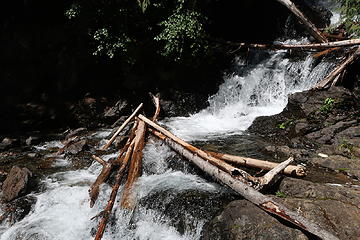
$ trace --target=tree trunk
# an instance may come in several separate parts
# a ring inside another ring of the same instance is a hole
[[[315,26],[312,22],[307,19],[300,10],[296,7],[294,3],[289,0],[276,0],[279,2],[283,5],[287,7],[299,20],[300,22],[304,24],[304,25],[308,31],[318,42],[322,42],[323,43],[328,42],[328,41]]]
[[[345,60],[332,71],[328,76],[318,83],[316,84],[314,88],[316,89],[320,89],[324,88],[333,81],[334,81],[339,74],[345,70],[347,66],[354,62],[360,55],[360,48],[359,46],[353,54],[352,54]]]
[[[278,163],[270,162],[251,158],[236,156],[228,154],[216,153],[217,152],[206,151],[206,152],[214,157],[221,159],[230,163],[238,164],[244,166],[256,168],[260,168],[266,170],[270,170],[274,168],[279,165]],[[302,177],[306,175],[306,173],[304,167],[298,166],[294,166],[290,165],[285,168],[283,172],[284,174],[291,175],[299,177]]]
[[[146,127],[145,122],[141,121],[139,121],[138,127],[136,131],[136,135],[134,139],[135,143],[134,145],[134,149],[132,154],[130,167],[129,170],[128,177],[125,185],[124,190],[122,197],[121,206],[123,208],[129,209],[133,209],[135,205],[134,201],[133,197],[134,198],[132,190],[134,183],[138,178],[140,174],[141,169],[142,151],[144,147],[145,143],[145,139]]]
[[[143,105],[143,103],[141,103],[136,109],[126,120],[119,128],[114,134],[109,141],[105,144],[101,150],[106,150],[111,144],[115,139],[116,137],[125,127],[137,114],[142,107]]]
[[[262,209],[279,217],[299,227],[307,232],[309,232],[321,238],[321,239],[332,240],[338,239],[337,237],[326,231],[322,229],[314,223],[309,221],[297,213],[288,209],[284,206],[276,202],[273,198],[266,196],[262,194],[258,191],[246,184],[241,181],[235,179],[229,174],[225,172],[201,158],[174,141],[168,137],[165,137],[164,141],[172,148],[177,152],[185,157],[206,173],[229,187],[248,200]]]
[[[349,39],[351,40],[346,40],[330,42],[317,43],[299,44],[258,44],[238,43],[234,43],[232,44],[240,47],[238,48],[246,47],[246,48],[267,49],[271,49],[276,50],[281,49],[302,50],[310,50],[325,49],[339,47],[347,47],[351,46],[360,45],[360,39]]]

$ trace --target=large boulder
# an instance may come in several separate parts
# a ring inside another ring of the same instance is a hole
[[[13,166],[4,182],[2,186],[2,196],[5,201],[11,201],[15,199],[20,196],[24,195],[28,189],[28,185],[29,181],[32,176],[32,174],[29,169],[25,168],[21,168],[17,166]]]

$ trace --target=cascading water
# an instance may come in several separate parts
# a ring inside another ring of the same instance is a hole
[[[222,207],[218,199],[231,198],[231,193],[225,188],[197,176],[192,168],[182,161],[166,146],[155,140],[149,140],[144,151],[144,171],[137,183],[137,208],[132,212],[118,208],[118,203],[115,204],[114,210],[103,239],[138,239],[142,240],[185,239],[199,239],[204,225]],[[332,63],[322,62],[316,65],[310,55],[301,60],[293,61],[288,58],[284,51],[276,51],[254,66],[246,66],[241,60],[237,60],[237,69],[241,70],[226,77],[218,92],[209,99],[209,107],[189,117],[180,117],[168,119],[163,123],[178,136],[190,140],[203,140],[222,137],[235,134],[240,134],[249,127],[252,121],[258,116],[275,114],[280,112],[286,105],[288,94],[309,89],[329,71]],[[0,229],[1,240],[33,239],[46,240],[66,239],[71,240],[92,239],[99,219],[91,220],[91,218],[103,210],[111,191],[110,187],[105,184],[101,187],[100,197],[93,208],[89,208],[88,190],[90,185],[95,179],[101,168],[100,164],[94,162],[89,168],[81,170],[60,172],[49,176],[42,181],[44,191],[33,195],[38,199],[30,214],[20,221],[12,226],[3,225]],[[67,158],[63,157],[57,160],[61,166],[66,166]],[[98,132],[93,138],[102,138],[103,132]],[[101,156],[106,160],[116,155]],[[44,147],[39,146],[36,151],[42,151]]]

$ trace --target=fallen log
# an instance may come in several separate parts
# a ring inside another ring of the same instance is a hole
[[[124,208],[129,209],[133,209],[135,205],[134,201],[133,197],[134,198],[132,190],[134,183],[138,178],[140,174],[141,169],[142,151],[144,147],[145,143],[146,124],[142,121],[139,121],[138,126],[134,140],[134,147],[133,152],[131,158],[131,164],[130,164],[128,176],[124,189],[121,202],[121,207]]]
[[[331,240],[339,239],[329,232],[320,228],[319,226],[303,217],[294,211],[290,210],[281,204],[277,203],[273,198],[264,195],[259,192],[245,183],[234,178],[229,174],[213,165],[187,149],[167,136],[164,136],[164,138],[160,138],[164,141],[177,152],[182,155],[206,173],[222,183],[226,185],[249,201],[256,205],[260,208],[283,219],[316,236],[322,239]]]
[[[347,66],[354,62],[360,55],[360,47],[358,47],[353,54],[352,54],[335,68],[328,76],[321,81],[315,85],[314,89],[321,89],[325,88],[333,82],[339,75],[341,73],[345,70]]]
[[[120,186],[123,175],[131,155],[135,143],[135,139],[134,139],[127,150],[125,156],[121,157],[122,158],[121,165],[117,172],[115,179],[115,182],[112,188],[112,191],[107,204],[105,208],[101,213],[102,218],[99,224],[97,232],[95,238],[95,240],[100,240],[102,237],[107,223],[113,207],[118,190]]]
[[[117,136],[125,127],[137,114],[142,107],[143,105],[143,103],[141,103],[136,109],[125,121],[114,134],[108,142],[103,146],[101,150],[105,150],[110,146]]]
[[[91,186],[89,190],[90,202],[90,207],[92,208],[98,197],[99,192],[100,188],[100,185],[106,181],[110,175],[114,167],[121,164],[123,154],[128,151],[128,149],[135,135],[136,125],[137,127],[137,122],[135,122],[130,134],[130,135],[124,147],[121,149],[117,158],[115,161],[109,161],[107,162],[98,157],[94,155],[93,156],[94,159],[100,163],[103,167],[100,173],[95,181]]]
[[[312,58],[317,58],[330,54],[330,53],[341,49],[340,47],[334,47],[336,48],[332,48],[324,50],[320,52],[316,53],[312,55],[314,57]]]
[[[299,44],[259,44],[237,43],[233,43],[233,45],[239,46],[239,48],[245,47],[246,48],[264,49],[275,50],[287,49],[296,50],[310,50],[325,49],[339,47],[348,47],[353,46],[360,45],[360,39],[349,39],[351,40],[346,40],[330,42],[315,43]]]
[[[274,177],[285,169],[294,159],[292,156],[285,161],[279,164],[274,168],[272,169],[263,176],[258,178],[260,179],[260,182],[261,188],[264,186],[268,185],[272,180],[273,182]]]
[[[300,10],[296,7],[294,3],[289,0],[276,0],[279,2],[283,5],[287,7],[298,19],[301,23],[303,23],[305,27],[312,36],[319,42],[324,42],[322,43],[328,42],[327,38],[321,34],[321,33],[310,20],[308,20]]]
[[[155,109],[156,109],[154,114],[152,118],[152,121],[156,122],[158,117],[160,113],[160,99],[158,94],[156,95],[151,94],[153,93],[149,93],[152,99],[154,106],[155,104]]]
[[[227,163],[208,154],[204,151],[195,147],[181,139],[177,137],[170,132],[153,122],[147,118],[140,114],[138,117],[146,123],[158,131],[162,134],[171,139],[182,146],[189,151],[208,161],[213,165],[216,166],[229,174],[235,178],[243,181],[252,186],[258,185],[258,181],[257,178],[252,176],[246,172]]]
[[[260,168],[266,170],[270,170],[274,168],[280,164],[277,163],[250,158],[246,157],[234,156],[234,155],[218,153],[210,151],[205,151],[209,154],[216,158],[221,159],[230,163],[238,164],[244,166],[256,168]],[[300,166],[295,166],[291,165],[286,167],[283,171],[284,174],[300,177],[306,176],[306,172],[304,167]]]

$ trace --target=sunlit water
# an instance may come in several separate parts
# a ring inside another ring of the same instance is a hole
[[[270,56],[254,66],[246,66],[241,60],[237,60],[237,69],[243,70],[226,76],[223,83],[216,94],[209,98],[209,107],[189,117],[180,117],[168,119],[162,123],[177,135],[188,140],[201,140],[221,137],[232,134],[239,134],[250,126],[251,122],[258,116],[277,114],[286,106],[288,94],[305,90],[310,88],[329,71],[330,64],[325,62],[315,65],[313,59],[309,56],[302,60],[292,61],[286,57],[286,53],[279,51],[270,54]],[[35,195],[37,200],[30,214],[13,226],[9,226],[3,223],[0,230],[1,240],[23,240],[27,239],[50,240],[71,240],[92,239],[99,219],[90,219],[103,210],[111,191],[110,186],[106,184],[102,185],[98,200],[93,208],[89,207],[88,189],[91,183],[95,180],[101,169],[101,165],[95,162],[89,168],[80,170],[62,172],[51,175],[42,181],[45,186],[44,191]],[[113,210],[113,214],[107,227],[103,239],[178,240],[195,240],[200,238],[202,229],[206,220],[201,215],[195,217],[189,212],[182,212],[169,217],[164,209],[151,208],[146,204],[139,204],[134,212],[120,209],[117,202]],[[209,193],[215,195],[225,194],[227,190],[219,185],[211,183],[189,172],[186,166],[181,169],[172,168],[169,164],[169,159],[174,159],[175,155],[168,147],[157,141],[150,140],[144,151],[143,167],[144,171],[135,186],[138,202],[163,192],[170,193],[165,195],[157,201],[169,202],[184,193],[192,190],[202,193]],[[178,215],[182,216],[181,221],[185,222],[185,228],[180,231],[172,224]],[[69,160],[61,155],[54,163],[55,167],[69,165]],[[38,152],[50,147],[61,147],[60,142],[50,142],[37,148]],[[110,132],[108,131],[95,133],[92,137],[100,139]],[[101,156],[106,160],[113,158],[116,154]],[[202,206],[206,212],[208,206]]]

